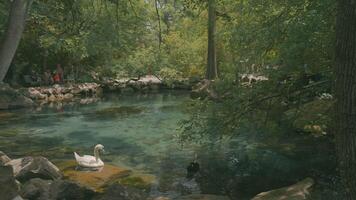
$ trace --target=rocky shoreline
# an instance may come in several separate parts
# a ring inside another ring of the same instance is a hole
[[[191,91],[193,86],[198,81],[191,81],[187,79],[171,81],[162,80],[155,76],[151,75],[147,75],[139,78],[123,79],[109,79],[100,81],[100,83],[69,83],[61,85],[44,86],[14,89],[7,84],[0,84],[0,110],[14,109],[21,108],[31,107],[35,105],[42,105],[54,103],[74,102],[78,101],[79,102],[83,99],[96,99],[101,97],[103,93],[125,93],[140,92],[144,93],[168,89],[169,90],[184,90]],[[90,100],[84,102],[85,104],[95,102]]]
[[[98,199],[101,200],[230,200],[230,197],[210,194],[188,193],[173,199],[165,196],[159,196],[151,197],[149,193],[155,181],[155,177],[146,175],[139,175],[128,169],[108,164],[100,171],[77,171],[75,161],[65,161],[57,166],[52,163],[45,157],[25,157],[11,160],[4,152],[0,151],[0,195],[2,200],[57,200],[61,199],[82,200]],[[254,197],[253,200],[273,200],[278,199],[305,200],[309,198],[310,194],[310,189],[314,184],[314,179],[307,178],[293,185],[261,193]]]
[[[151,186],[155,181],[155,178],[151,175],[136,174],[131,170],[108,164],[101,171],[77,171],[75,161],[66,161],[56,166],[46,158],[41,156],[35,157],[30,156],[16,159],[11,159],[4,153],[0,151],[0,195],[2,200],[57,200],[61,199],[80,200],[88,200],[92,199],[107,200],[174,200],[165,196],[151,197],[149,194]],[[187,194],[173,199],[176,200],[230,200],[225,196],[220,196],[208,194]]]

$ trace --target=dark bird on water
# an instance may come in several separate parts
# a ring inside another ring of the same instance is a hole
[[[196,173],[200,170],[200,166],[198,162],[197,161],[197,154],[195,154],[195,158],[193,162],[190,163],[187,167],[187,174],[186,178],[191,179],[193,178]]]

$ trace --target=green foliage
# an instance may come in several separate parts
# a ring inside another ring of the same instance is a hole
[[[193,106],[189,106],[192,118],[183,124],[185,130],[181,135],[184,140],[190,140],[196,137],[201,139],[203,135],[214,138],[234,134],[248,127],[257,129],[263,127],[271,133],[280,133],[287,129],[295,130],[303,126],[296,122],[303,114],[303,106],[315,101],[323,92],[330,92],[331,69],[334,45],[331,41],[334,36],[335,1],[329,0],[300,0],[290,1],[268,0],[264,1],[254,0],[218,0],[217,5],[217,58],[221,80],[217,80],[213,87],[221,98],[219,102],[205,101],[193,101]],[[47,68],[54,70],[56,63],[62,63],[67,74],[73,74],[76,79],[91,80],[92,71],[96,72],[102,77],[118,78],[123,77],[135,77],[151,73],[159,76],[169,82],[173,82],[178,79],[204,77],[207,58],[207,6],[205,1],[195,0],[170,0],[160,1],[157,14],[154,0],[121,1],[81,0],[67,1],[39,0],[34,2],[24,35],[9,75],[27,74],[31,68],[40,72]],[[240,76],[246,73],[266,76],[269,80],[246,85],[241,84]],[[0,2],[0,33],[4,33],[9,2]],[[158,35],[162,35],[162,43],[159,44]],[[326,120],[317,125],[323,126]]]
[[[226,1],[219,1],[217,10],[218,20],[217,28],[218,46],[218,58],[221,79],[214,84],[215,90],[220,96],[220,101],[200,100],[194,100],[191,109],[191,118],[183,122],[182,133],[179,137],[184,141],[192,141],[201,142],[203,138],[210,138],[209,141],[216,141],[222,138],[232,136],[246,130],[274,134],[301,132],[312,132],[310,127],[317,129],[321,127],[323,134],[328,131],[329,109],[311,109],[309,105],[315,105],[322,93],[331,93],[331,70],[334,45],[333,43],[334,31],[335,2],[330,0],[307,1],[299,0],[291,2],[271,0],[265,1]],[[260,81],[250,84],[242,83],[241,75],[246,73],[268,77],[268,81]],[[326,100],[327,105],[330,105],[330,100]]]

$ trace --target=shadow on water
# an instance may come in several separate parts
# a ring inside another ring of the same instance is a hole
[[[85,141],[87,142],[91,141],[95,141],[95,136],[96,132],[88,130],[75,130],[77,131],[73,131],[67,134],[67,137],[71,140],[75,142],[77,142],[77,144],[79,144]]]
[[[120,106],[118,107],[110,107],[84,113],[83,114],[85,120],[88,121],[107,120],[114,120],[118,118],[125,118],[129,117],[133,115],[138,115],[142,113],[147,110],[147,108],[139,106]]]

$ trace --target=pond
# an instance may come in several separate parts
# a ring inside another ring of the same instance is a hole
[[[0,112],[0,149],[13,158],[29,155],[43,155],[55,163],[64,160],[74,159],[73,151],[83,154],[92,154],[93,147],[99,143],[105,146],[104,162],[119,166],[127,167],[139,172],[156,175],[158,181],[151,191],[151,195],[178,196],[182,193],[175,185],[185,177],[186,167],[193,159],[197,153],[202,166],[202,174],[198,180],[201,192],[210,193],[227,194],[238,197],[244,198],[260,192],[293,183],[308,176],[312,176],[311,172],[318,171],[325,172],[334,168],[327,151],[319,154],[320,148],[327,149],[329,144],[318,141],[316,146],[312,141],[308,143],[301,139],[295,140],[289,138],[283,141],[268,140],[260,135],[248,133],[240,135],[226,143],[220,143],[216,146],[196,145],[180,145],[175,137],[179,132],[179,121],[187,119],[189,115],[184,110],[184,104],[189,98],[189,93],[176,91],[151,94],[107,95],[102,99],[92,104],[81,104],[53,105],[30,110],[21,110]],[[324,168],[325,163],[329,163],[330,167]]]

